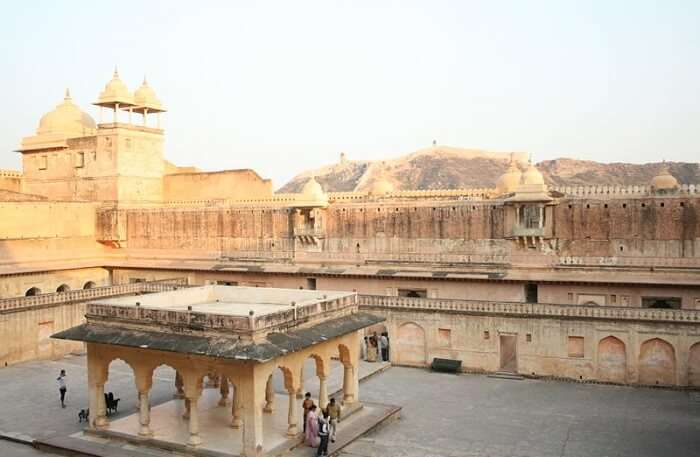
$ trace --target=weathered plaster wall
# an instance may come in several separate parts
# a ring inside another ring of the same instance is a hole
[[[83,344],[78,342],[71,342],[51,339],[50,336],[58,331],[69,328],[84,322],[85,304],[67,304],[60,306],[29,310],[20,312],[0,314],[0,342],[0,366],[36,359],[55,359],[72,352],[83,352]]]
[[[164,191],[164,200],[168,201],[187,200],[230,199],[256,199],[272,197],[272,181],[261,178],[258,174],[251,170],[232,170],[213,172],[178,173],[164,176],[163,181]]]
[[[428,364],[436,357],[462,360],[465,370],[494,372],[500,369],[501,336],[516,336],[517,372],[529,375],[562,377],[580,380],[594,380],[635,384],[700,385],[698,375],[700,371],[700,334],[696,326],[655,323],[611,322],[533,318],[528,319],[493,316],[478,316],[455,313],[386,310],[371,307],[371,312],[387,317],[385,324],[391,340],[391,359],[394,363],[423,366]],[[582,354],[570,352],[580,341],[582,337]]]

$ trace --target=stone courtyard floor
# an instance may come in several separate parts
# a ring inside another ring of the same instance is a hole
[[[460,456],[497,457],[501,456],[564,457],[681,457],[700,456],[700,393],[532,380],[515,381],[489,378],[479,375],[454,375],[431,373],[425,370],[395,367],[367,379],[361,386],[361,400],[402,406],[401,420],[392,422],[351,444],[340,453],[345,457],[456,457]],[[77,422],[77,410],[86,405],[85,357],[77,356],[55,361],[30,362],[0,369],[0,433],[38,438],[73,434],[82,428]],[[131,369],[119,361],[110,366],[110,380],[106,390],[113,390],[121,400],[118,418],[135,412],[135,391]],[[173,398],[173,371],[163,368],[156,372],[152,394],[153,404],[160,404]],[[21,444],[0,440],[0,457],[37,457],[50,455]],[[61,368],[66,368],[69,378],[68,408],[61,410],[57,397],[55,378]]]

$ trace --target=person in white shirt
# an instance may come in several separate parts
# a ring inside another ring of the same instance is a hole
[[[57,379],[58,384],[59,388],[60,398],[62,408],[65,408],[65,397],[67,389],[66,378],[66,374],[65,370],[61,370],[58,378]]]

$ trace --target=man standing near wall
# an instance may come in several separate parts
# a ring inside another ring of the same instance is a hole
[[[379,346],[381,350],[381,357],[382,361],[388,361],[389,359],[389,346],[388,348],[389,343],[386,331],[380,336],[379,341]]]

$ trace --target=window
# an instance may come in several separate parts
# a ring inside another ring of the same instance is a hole
[[[427,289],[398,289],[398,296],[401,297],[427,298]]]
[[[75,168],[83,168],[85,163],[85,156],[84,152],[78,152],[75,157]]]
[[[490,339],[490,335],[489,331],[484,331],[483,334],[485,340],[489,340]]]
[[[537,284],[533,283],[528,283],[524,285],[525,301],[528,303],[538,303],[538,288]]]
[[[568,300],[569,303],[573,303],[574,299],[574,295],[573,293],[569,293],[567,294]]]
[[[579,336],[568,336],[568,357],[576,358],[580,358],[584,357],[584,338]]]
[[[681,309],[681,297],[642,297],[642,307],[647,308],[670,309]]]
[[[451,345],[451,329],[439,328],[438,331],[438,346],[443,347],[450,347]]]
[[[130,284],[137,283],[142,283],[147,281],[143,278],[129,278],[129,282]]]
[[[316,284],[316,278],[307,278],[307,289],[312,290],[316,290],[317,285]]]
[[[48,167],[48,157],[47,155],[43,155],[39,157],[39,162],[38,169],[41,170],[46,170]]]
[[[532,340],[532,335],[529,333],[527,333],[526,336],[526,342],[531,342]]]
[[[617,303],[617,296],[615,294],[611,294],[613,295],[610,295],[610,304],[612,305],[616,305]]]

